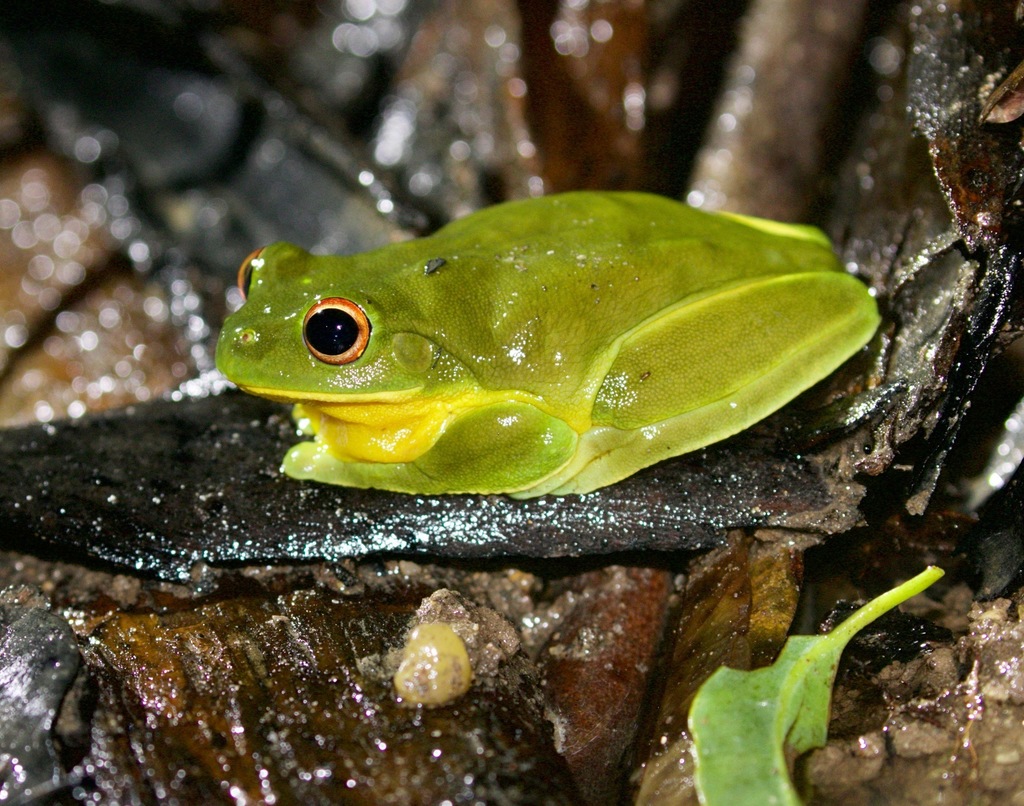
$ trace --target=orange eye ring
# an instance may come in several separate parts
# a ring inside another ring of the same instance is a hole
[[[259,258],[264,248],[260,247],[249,254],[242,263],[238,271],[237,278],[237,285],[241,293],[244,301],[248,297],[252,274],[254,268],[253,262]]]
[[[363,354],[368,344],[371,328],[369,320],[361,307],[353,301],[338,297],[328,297],[318,301],[307,312],[303,321],[303,337],[308,350],[317,359],[327,364],[342,365],[353,362]]]

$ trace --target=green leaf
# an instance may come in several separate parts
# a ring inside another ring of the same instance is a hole
[[[788,773],[790,759],[810,749],[824,745],[827,734],[832,685],[841,654],[852,637],[875,619],[923,590],[943,575],[942,570],[933,567],[869,602],[825,636],[790,636],[774,665],[749,672],[720,667],[699,689],[690,708],[689,721],[695,764],[695,781],[700,802],[707,806],[755,804],[800,804]]]

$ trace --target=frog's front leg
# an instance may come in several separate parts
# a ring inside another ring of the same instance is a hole
[[[568,424],[527,403],[511,401],[483,406],[460,414],[429,449],[413,461],[395,463],[346,461],[332,454],[330,445],[318,436],[315,440],[296,444],[285,457],[283,469],[287,476],[361,488],[377,488],[419,494],[464,493],[523,493],[568,463],[575,453],[579,436]]]

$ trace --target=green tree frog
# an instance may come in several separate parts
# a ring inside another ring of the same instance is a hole
[[[239,280],[246,302],[227,319],[218,344],[217,365],[230,380],[247,392],[290,404],[307,439],[286,454],[282,470],[293,478],[419,494],[502,493],[521,498],[590,492],[656,462],[706,446],[751,426],[836,369],[871,338],[880,318],[866,286],[841,269],[824,234],[813,228],[732,215],[703,213],[667,198],[641,193],[574,192],[500,204],[456,220],[427,237],[352,256],[314,256],[286,242],[264,247],[242,263]]]

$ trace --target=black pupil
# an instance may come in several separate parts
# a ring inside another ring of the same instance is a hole
[[[240,287],[244,298],[247,298],[250,290],[253,269],[251,261],[244,271],[242,275]]]
[[[337,356],[347,352],[356,342],[359,335],[359,328],[354,318],[347,312],[337,308],[326,307],[311,315],[306,324],[306,340],[311,347],[324,355]]]

